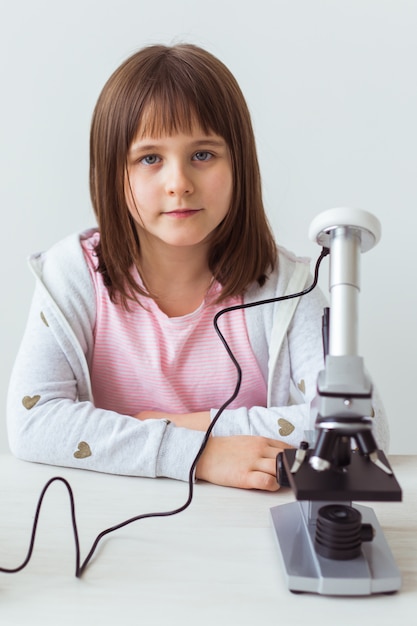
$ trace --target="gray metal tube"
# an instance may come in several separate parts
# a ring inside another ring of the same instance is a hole
[[[333,229],[330,234],[330,269],[329,282],[331,307],[329,341],[329,354],[334,356],[357,355],[358,351],[358,296],[360,288],[359,281],[359,271],[361,240],[361,232],[357,228],[348,226],[341,226]]]

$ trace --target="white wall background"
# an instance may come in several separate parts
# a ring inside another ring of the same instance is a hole
[[[381,392],[391,423],[391,453],[417,453],[417,420],[414,396],[416,381],[417,318],[415,263],[417,220],[417,0],[212,0],[203,3],[190,0],[72,0],[0,0],[0,199],[1,221],[0,396],[2,416],[10,370],[23,330],[34,283],[26,267],[27,254],[48,247],[58,239],[93,223],[87,186],[89,122],[96,99],[107,77],[130,53],[149,43],[187,41],[202,45],[222,59],[237,77],[245,94],[253,116],[263,176],[266,204],[278,241],[298,253],[316,257],[320,248],[308,240],[308,227],[314,215],[328,208],[341,205],[361,207],[375,213],[382,223],[382,240],[376,248],[361,257],[362,275],[360,351]],[[0,423],[0,452],[8,448],[3,416]],[[327,289],[327,262],[321,283]]]

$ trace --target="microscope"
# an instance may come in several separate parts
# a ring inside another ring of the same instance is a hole
[[[281,555],[289,590],[295,593],[308,592],[326,595],[357,596],[396,592],[400,588],[401,577],[372,508],[357,505],[355,501],[402,501],[402,492],[385,455],[377,446],[372,431],[372,384],[365,370],[363,360],[358,354],[358,314],[359,270],[360,254],[369,250],[380,240],[380,223],[372,214],[358,209],[336,208],[321,213],[312,222],[309,233],[310,238],[329,251],[329,277],[330,307],[324,311],[323,338],[325,365],[318,377],[316,398],[311,405],[316,412],[314,430],[305,433],[306,438],[296,450],[286,450],[277,457],[277,479],[280,484],[292,488],[297,501],[273,507],[270,511],[273,528]]]

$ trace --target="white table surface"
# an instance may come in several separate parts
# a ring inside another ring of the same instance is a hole
[[[26,569],[16,574],[0,574],[0,625],[27,625],[85,625],[100,626],[190,624],[223,626],[300,625],[314,624],[343,626],[353,624],[393,625],[417,612],[417,457],[397,456],[389,458],[404,492],[402,503],[361,503],[373,507],[402,575],[402,588],[397,594],[359,597],[333,597],[310,594],[293,595],[286,587],[280,557],[270,522],[269,508],[295,499],[289,489],[272,494],[219,487],[204,483],[196,483],[193,502],[187,510],[173,517],[141,520],[105,538],[81,580],[75,577],[75,555],[67,491],[61,483],[54,484],[45,498],[33,557]],[[87,554],[96,536],[106,528],[138,514],[176,508],[186,501],[188,484],[166,479],[145,479],[115,476],[27,463],[0,454],[0,566],[12,568],[20,564],[25,557],[36,504],[41,490],[49,478],[56,475],[68,478],[74,491],[82,560]]]

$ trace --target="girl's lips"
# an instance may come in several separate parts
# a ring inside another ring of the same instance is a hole
[[[173,211],[169,211],[165,213],[166,215],[177,218],[183,218],[190,217],[194,215],[199,212],[200,212],[201,209],[177,209]]]

